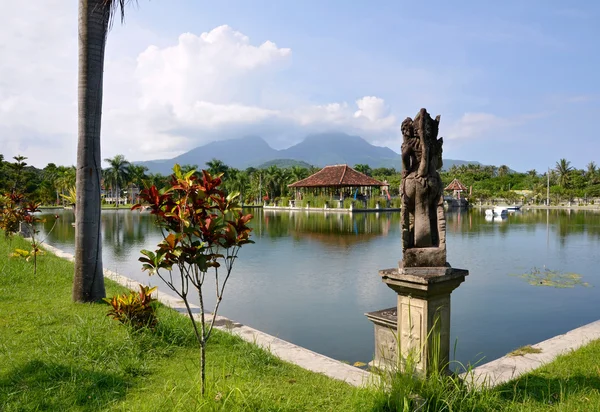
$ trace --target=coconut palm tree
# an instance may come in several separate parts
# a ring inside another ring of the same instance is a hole
[[[308,177],[308,169],[305,168],[300,166],[294,166],[290,169],[289,174],[290,179],[289,183],[293,183],[299,181]]]
[[[587,166],[586,176],[588,181],[588,184],[592,185],[596,183],[598,171],[598,167],[594,161],[591,161]]]
[[[208,169],[208,172],[213,176],[219,175],[220,174],[224,174],[223,178],[227,177],[227,172],[229,168],[225,163],[220,160],[213,158],[213,159],[205,163]]]
[[[509,172],[510,169],[506,165],[502,165],[498,168],[497,172],[499,177],[501,177],[506,176]]]
[[[567,159],[561,158],[556,164],[555,170],[558,175],[558,183],[560,187],[565,188],[568,186],[570,173],[573,169],[570,165],[570,161],[565,160]]]
[[[84,302],[97,301],[105,296],[102,261],[101,238],[101,179],[102,175],[100,142],[104,62],[104,54],[108,30],[113,17],[118,11],[123,21],[125,4],[130,0],[79,0],[79,38],[78,111],[77,178],[76,193],[77,199],[75,235],[75,265],[72,297],[74,301]]]
[[[143,184],[144,180],[147,178],[146,173],[148,170],[147,166],[141,165],[130,164],[127,167],[127,174],[130,185],[131,183],[130,190],[130,199],[132,204],[135,203],[134,194],[134,184],[139,190]]]
[[[119,154],[112,158],[106,158],[105,161],[109,163],[109,168],[106,169],[104,175],[115,191],[115,195],[116,201],[114,206],[118,208],[120,197],[120,191],[122,187],[126,185],[129,180],[128,173],[130,162],[127,161],[124,156]]]

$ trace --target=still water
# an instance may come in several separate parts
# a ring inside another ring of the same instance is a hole
[[[400,213],[349,214],[263,211],[255,208],[253,240],[257,243],[243,247],[226,289],[219,313],[230,318],[333,358],[350,362],[371,360],[374,352],[373,326],[362,314],[396,305],[395,293],[381,282],[377,270],[396,267],[401,255]],[[468,269],[470,273],[466,280],[452,295],[451,339],[456,348],[454,357],[463,363],[493,360],[518,347],[538,342],[600,318],[600,213],[592,211],[538,210],[518,212],[501,221],[487,221],[482,210],[447,212],[447,236],[448,260],[453,267]],[[111,211],[102,210],[104,267],[147,284],[160,285],[161,281],[142,272],[138,260],[140,249],[153,249],[161,239],[150,214],[125,210]],[[531,285],[519,275],[531,272],[535,268],[578,274],[591,286],[576,285],[570,288]],[[73,212],[66,210],[46,242],[72,254],[74,247]]]

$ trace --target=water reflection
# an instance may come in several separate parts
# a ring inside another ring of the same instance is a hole
[[[346,246],[367,241],[376,237],[387,236],[392,232],[399,231],[400,217],[399,213],[361,213],[363,214],[302,212],[284,213],[265,210],[264,215],[258,214],[259,223],[254,223],[256,234],[260,236],[267,236],[273,238],[285,237],[289,236],[297,240],[302,239],[311,239],[325,244]]]

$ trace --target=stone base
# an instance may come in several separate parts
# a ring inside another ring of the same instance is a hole
[[[364,315],[374,324],[375,352],[373,361],[369,362],[369,366],[376,369],[383,369],[392,370],[397,367],[397,356],[399,345],[397,334],[397,308],[394,307],[367,313]]]
[[[398,294],[396,334],[401,362],[396,361],[402,368],[406,359],[411,359],[417,373],[427,373],[435,367],[440,368],[445,368],[449,359],[450,341],[450,296],[452,291],[462,283],[468,274],[467,270],[452,268],[448,266],[439,267],[414,267],[382,270],[379,272],[384,282]],[[391,320],[382,320],[378,319],[375,311],[369,318],[376,324],[376,328],[383,324],[390,328]],[[385,337],[380,330],[376,339],[383,341],[379,344],[384,348],[389,347],[389,336]],[[382,354],[382,361],[388,361]]]
[[[441,267],[446,266],[446,248],[444,247],[411,248],[405,250],[403,254],[404,260],[399,262],[399,268],[422,267]]]

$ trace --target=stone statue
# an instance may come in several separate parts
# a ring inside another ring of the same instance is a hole
[[[401,189],[402,205],[401,216],[403,249],[403,260],[400,264],[401,267],[439,267],[446,266],[446,236],[445,217],[443,205],[443,187],[438,171],[442,166],[442,150],[443,138],[438,139],[440,115],[433,119],[423,107],[414,119],[406,118],[402,123],[401,128],[403,136],[403,143],[401,148],[402,164],[403,168]]]

